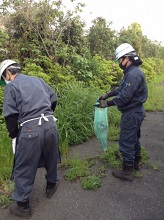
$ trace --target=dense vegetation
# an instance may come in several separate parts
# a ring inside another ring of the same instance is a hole
[[[58,96],[58,105],[55,112],[55,116],[58,120],[58,124],[60,139],[60,147],[62,154],[67,154],[70,145],[80,143],[89,139],[94,135],[93,128],[94,107],[93,106],[97,98],[105,92],[118,85],[122,77],[122,72],[114,61],[114,52],[116,47],[122,43],[127,42],[133,45],[135,49],[140,55],[143,62],[142,69],[150,86],[150,96],[148,104],[146,103],[147,110],[162,110],[164,107],[161,103],[163,88],[157,91],[155,97],[151,95],[154,90],[154,83],[164,81],[163,72],[164,74],[164,47],[158,42],[152,41],[142,34],[141,26],[137,23],[132,23],[127,29],[123,28],[117,33],[112,27],[112,22],[100,17],[94,19],[90,28],[86,30],[85,22],[80,19],[80,10],[85,10],[85,6],[79,3],[73,11],[65,11],[61,0],[55,1],[36,1],[20,0],[14,1],[10,0],[6,0],[1,4],[0,15],[0,61],[7,59],[13,59],[19,62],[23,68],[23,73],[40,77],[44,79],[49,85],[53,87]],[[3,86],[0,89],[0,122],[1,126],[0,131],[0,184],[10,176],[13,155],[11,148],[11,141],[8,137],[2,112],[3,100]],[[110,135],[110,139],[117,140],[120,115],[116,108],[111,107],[109,111]],[[158,95],[158,107],[155,102]]]

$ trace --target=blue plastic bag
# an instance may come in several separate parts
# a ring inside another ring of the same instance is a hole
[[[101,145],[105,152],[107,149],[108,132],[108,119],[107,108],[101,108],[95,107],[94,122],[94,131],[97,138],[101,144]]]

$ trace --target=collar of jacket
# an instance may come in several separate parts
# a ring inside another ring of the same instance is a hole
[[[128,72],[129,72],[130,69],[132,69],[134,65],[132,63],[123,71],[124,75]]]

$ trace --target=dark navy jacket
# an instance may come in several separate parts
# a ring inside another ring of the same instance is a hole
[[[142,106],[142,105],[147,99],[148,93],[146,83],[146,81],[143,73],[139,67],[133,65],[129,65],[124,72],[124,77],[120,84],[114,91],[116,96],[113,99],[114,104],[117,105],[119,111],[120,110],[122,112],[128,111],[130,109],[136,107]]]
[[[40,78],[29,76],[19,73],[15,78],[13,81],[6,85],[5,89],[4,94],[3,113],[6,121],[7,128],[9,132],[9,136],[12,138],[16,137],[18,132],[19,127],[19,123],[20,124],[25,121],[30,119],[40,117],[42,113],[46,116],[47,115],[53,115],[53,112],[55,109],[57,101],[57,97],[52,88],[48,85]]]

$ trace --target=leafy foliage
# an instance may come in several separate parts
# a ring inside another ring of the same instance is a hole
[[[3,183],[3,181],[9,179],[11,175],[13,160],[13,156],[11,144],[11,140],[8,136],[8,134],[6,130],[5,126],[3,126],[1,127],[0,136],[0,183]]]
[[[58,119],[57,123],[58,123],[60,138],[61,142],[64,142],[68,144],[68,145],[73,144],[78,144],[89,139],[89,137],[92,137],[94,133],[93,128],[93,120],[94,114],[93,110],[94,110],[93,104],[94,104],[97,98],[93,92],[94,91],[87,88],[83,88],[83,84],[71,84],[73,83],[69,84],[64,88],[59,91],[58,98],[58,105],[56,109],[55,114]]]
[[[86,161],[88,160],[81,160],[78,158],[74,158],[76,159],[68,160],[65,165],[66,165],[67,169],[68,168],[64,175],[66,179],[71,181],[75,180],[80,177],[88,176],[90,172],[89,170],[89,166],[90,166],[88,162]]]
[[[92,176],[88,176],[83,178],[81,184],[84,190],[85,189],[90,189],[95,190],[101,186],[101,181],[100,177],[93,175]]]
[[[127,42],[132,45],[133,45],[133,46],[138,53],[139,53],[141,57],[143,56],[142,47],[142,33],[141,26],[137,23],[135,22],[131,24],[127,29],[127,30],[124,28],[123,27],[119,33],[119,38],[117,44],[118,45],[120,45],[122,43]]]
[[[107,163],[110,167],[112,167],[121,168],[122,164],[122,158],[121,154],[118,149],[118,146],[116,145],[112,145],[114,146],[109,147],[106,152],[102,155],[101,154],[100,159]]]
[[[93,24],[89,31],[88,37],[89,45],[92,55],[94,55],[98,54],[102,57],[107,59],[111,59],[113,58],[114,50],[114,37],[115,31],[109,26],[112,25],[112,22],[107,23],[105,19],[101,17],[97,17],[96,19],[92,21]]]

